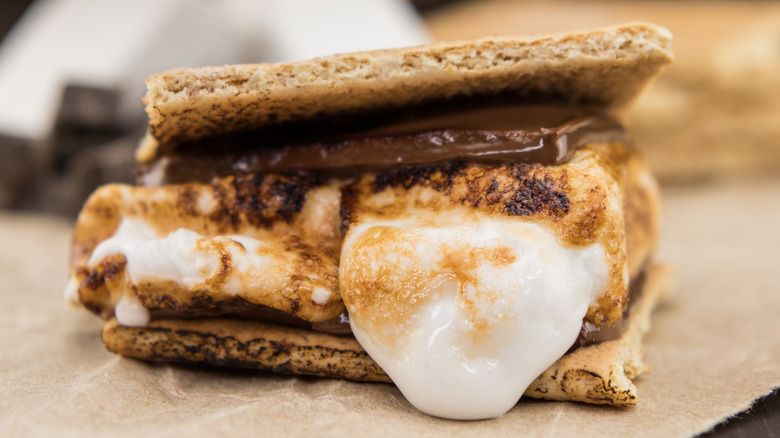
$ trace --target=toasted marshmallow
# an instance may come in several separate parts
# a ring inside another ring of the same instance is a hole
[[[351,230],[342,253],[342,292],[349,311],[352,330],[363,347],[391,378],[414,406],[431,415],[455,419],[480,419],[498,417],[513,407],[533,380],[567,351],[576,339],[588,308],[607,284],[608,266],[604,248],[599,243],[578,247],[565,247],[544,226],[499,217],[481,218],[471,222],[464,217],[452,222],[461,224],[445,227],[427,227],[416,224],[414,219],[391,221],[366,221]]]
[[[107,318],[115,316],[115,307],[124,296],[131,295],[146,307],[192,316],[207,312],[211,315],[229,312],[237,306],[247,309],[273,308],[306,321],[317,322],[337,317],[344,309],[338,291],[337,266],[340,241],[339,222],[340,187],[338,183],[320,185],[311,179],[266,175],[262,177],[223,178],[211,184],[192,183],[153,188],[110,185],[98,189],[87,202],[74,235],[74,245],[69,295]],[[301,187],[293,192],[278,191],[285,186]]]
[[[165,236],[159,236],[147,222],[139,218],[125,217],[114,235],[97,245],[87,263],[88,268],[93,269],[112,256],[123,255],[126,261],[124,267],[129,283],[135,287],[146,285],[173,283],[194,293],[200,290],[206,290],[218,294],[237,295],[262,288],[275,275],[283,274],[285,267],[292,263],[283,259],[295,257],[275,247],[273,243],[239,235],[205,237],[193,231],[181,228]],[[136,298],[126,293],[120,295],[114,312],[120,324],[131,326],[145,325],[149,320],[148,312]],[[333,294],[323,285],[312,284],[312,301],[320,305],[327,305]]]
[[[157,236],[150,226],[141,219],[124,218],[115,235],[97,245],[87,264],[91,268],[108,256],[118,254],[124,255],[127,261],[126,268],[130,281],[136,285],[146,282],[165,280],[172,281],[192,289],[213,287],[230,294],[236,294],[245,287],[250,289],[258,278],[257,271],[263,270],[269,261],[268,257],[264,257],[257,254],[263,242],[243,236],[219,236],[212,238],[205,238],[194,231],[179,229],[163,237]]]

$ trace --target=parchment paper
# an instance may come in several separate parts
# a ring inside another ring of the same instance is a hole
[[[478,434],[501,436],[683,436],[706,430],[727,417],[747,408],[754,400],[780,384],[780,283],[776,276],[780,268],[780,180],[668,190],[666,194],[666,227],[659,258],[676,265],[676,292],[653,317],[654,327],[647,339],[646,360],[654,372],[638,379],[639,407],[622,409],[567,403],[522,400],[511,412],[496,420],[472,422],[447,421],[426,416],[410,406],[393,386],[246,372],[204,370],[152,364],[121,358],[105,351],[98,337],[101,321],[84,310],[68,308],[60,299],[65,283],[70,222],[38,217],[0,214],[0,273],[2,280],[0,315],[0,428],[4,436],[280,436],[471,436]]]

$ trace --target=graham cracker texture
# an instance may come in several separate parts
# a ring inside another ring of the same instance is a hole
[[[189,142],[229,132],[239,132],[315,118],[359,113],[366,110],[389,109],[444,100],[462,96],[485,96],[509,94],[544,100],[592,104],[618,109],[628,104],[661,69],[672,60],[671,35],[667,30],[650,24],[636,23],[581,32],[527,37],[497,37],[465,42],[447,42],[408,48],[343,54],[286,64],[256,64],[174,70],[154,75],[147,80],[146,109],[150,120],[148,134],[135,155],[142,163]]]
[[[654,308],[669,294],[671,279],[671,269],[663,265],[652,265],[646,269],[644,283],[640,298],[631,305],[627,328],[620,338],[578,349],[568,353],[552,365],[527,388],[525,396],[542,399],[576,401],[592,404],[605,404],[617,406],[633,406],[637,404],[637,392],[632,380],[649,369],[642,361],[643,350],[642,339],[650,327],[650,317]]]
[[[287,373],[343,378],[359,381],[392,382],[352,336],[335,336],[302,329],[268,324],[256,321],[229,319],[171,319],[155,320],[145,327],[123,327],[112,318],[104,328],[101,336],[108,350],[125,356],[154,361],[250,369]],[[535,398],[572,401],[619,406],[631,406],[637,403],[636,388],[631,380],[649,369],[642,363],[642,338],[649,329],[652,310],[669,290],[670,269],[657,264],[647,269],[641,298],[631,305],[628,328],[618,339],[578,349],[565,355],[534,381],[526,391],[525,396]]]
[[[251,320],[209,318],[199,319],[164,319],[152,321],[146,327],[128,327],[120,325],[113,317],[105,326],[102,332],[102,339],[108,350],[125,356],[154,361],[262,370],[276,372],[341,378],[360,381],[391,381],[362,348],[355,338],[350,336],[335,336],[303,329],[270,324]]]

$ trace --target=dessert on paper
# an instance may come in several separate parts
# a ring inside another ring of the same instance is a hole
[[[67,296],[108,320],[101,338],[110,351],[147,360],[211,365],[395,383],[414,406],[433,415],[461,420],[500,417],[523,396],[630,407],[639,400],[631,379],[644,371],[641,342],[653,306],[666,289],[667,270],[653,262],[660,213],[658,185],[618,121],[621,112],[671,59],[669,32],[649,24],[631,24],[569,34],[498,38],[331,56],[303,62],[181,69],[155,75],[147,81],[148,133],[138,149],[139,186],[109,185],[97,189],[84,206],[74,233]]]

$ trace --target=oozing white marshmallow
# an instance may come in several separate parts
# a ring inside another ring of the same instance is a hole
[[[79,285],[77,280],[74,277],[70,277],[66,286],[63,292],[63,300],[69,304],[74,305],[78,304],[78,289]]]
[[[579,248],[563,247],[551,232],[539,225],[498,218],[482,219],[473,223],[444,227],[423,227],[411,221],[363,222],[350,231],[342,251],[341,286],[354,334],[369,354],[387,373],[414,406],[429,414],[452,419],[480,419],[498,417],[513,407],[531,382],[570,348],[577,336],[589,305],[605,287],[608,271],[604,248],[597,244]]]
[[[150,313],[139,301],[129,295],[125,295],[120,299],[115,308],[115,316],[120,325],[132,327],[141,327],[146,325],[150,320]]]
[[[329,290],[322,287],[316,287],[312,292],[312,301],[318,304],[324,305],[327,302],[331,295],[331,293]]]
[[[115,254],[123,254],[127,261],[126,269],[131,281],[135,284],[148,279],[160,279],[171,280],[190,287],[200,284],[217,273],[220,267],[220,254],[200,235],[192,231],[179,229],[164,237],[159,237],[147,223],[138,219],[124,218],[114,235],[97,245],[88,262],[88,266],[93,267],[108,256]]]
[[[180,228],[165,236],[159,236],[142,218],[125,217],[113,236],[98,244],[87,263],[88,268],[95,268],[109,256],[120,254],[127,260],[124,266],[128,281],[138,288],[172,281],[188,291],[206,291],[213,294],[224,294],[256,297],[257,291],[280,290],[286,286],[296,271],[300,256],[286,249],[277,242],[257,239],[241,235],[229,235],[205,237],[193,231]],[[125,302],[126,290],[122,285],[106,285],[118,289],[112,292],[117,303],[115,313],[119,322],[126,325],[137,325],[149,320],[138,316],[140,303],[134,300]],[[318,283],[319,277],[311,276],[307,284],[311,289],[311,301],[320,307],[330,306],[338,297],[333,297],[331,289]],[[126,318],[120,315],[124,310]]]

